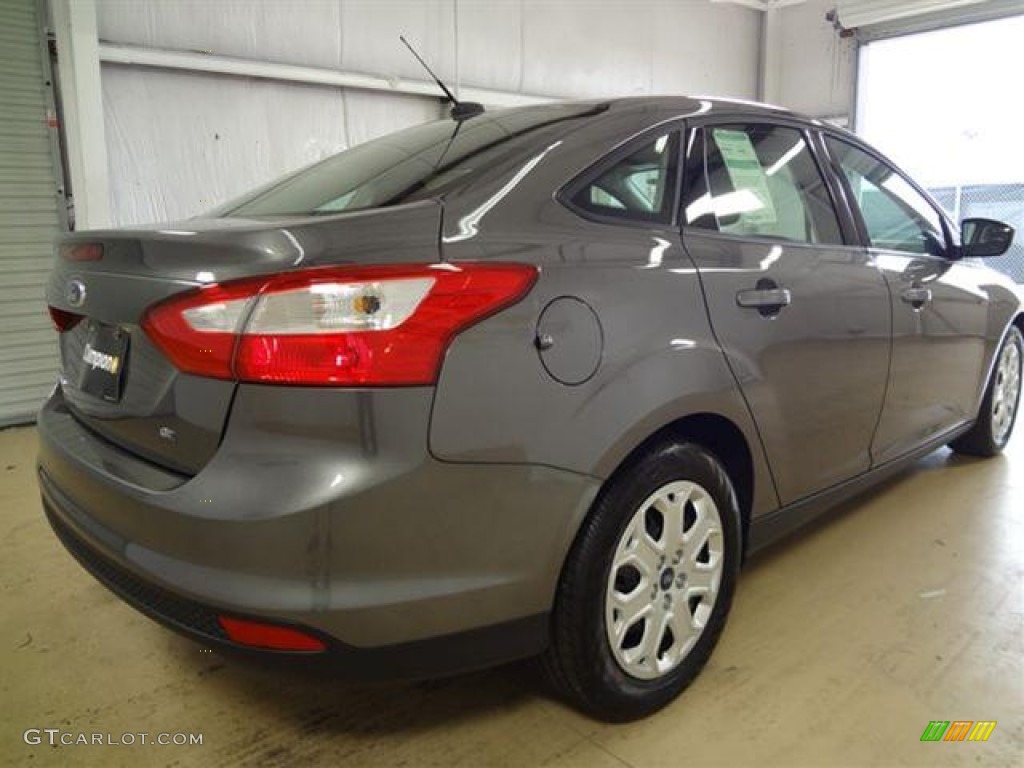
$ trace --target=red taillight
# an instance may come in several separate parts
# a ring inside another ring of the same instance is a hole
[[[102,259],[103,253],[103,245],[100,243],[68,243],[60,246],[59,251],[61,257],[69,261],[97,261]]]
[[[293,628],[224,616],[217,616],[218,623],[233,642],[247,646],[266,649],[311,652],[320,652],[326,650],[326,643],[319,638]]]
[[[60,332],[68,331],[74,327],[78,322],[82,320],[82,315],[72,313],[49,306],[48,308],[51,319],[56,329]]]
[[[519,300],[530,288],[538,275],[535,266],[504,264],[432,265],[324,268],[207,286],[153,306],[142,321],[145,331],[181,371],[197,375],[257,382],[317,385],[419,385],[435,383],[444,352],[454,334]]]

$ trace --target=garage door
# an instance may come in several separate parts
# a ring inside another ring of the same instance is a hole
[[[53,384],[56,373],[56,335],[50,325],[43,300],[43,285],[52,260],[53,242],[61,227],[50,133],[47,123],[48,92],[45,83],[36,0],[4,0],[0,5],[0,129],[0,426],[31,420]]]
[[[846,29],[856,29],[861,42],[945,28],[953,26],[993,20],[1019,14],[1023,11],[1021,0],[836,0],[836,10],[839,24]]]

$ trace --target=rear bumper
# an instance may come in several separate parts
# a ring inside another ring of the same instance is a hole
[[[402,678],[429,676],[485,666],[538,653],[547,643],[547,621],[562,560],[599,484],[595,479],[541,466],[449,464],[432,459],[425,448],[431,391],[337,392],[243,386],[233,411],[230,427],[214,459],[193,478],[171,475],[124,452],[81,427],[56,393],[40,414],[40,486],[47,515],[60,540],[88,571],[135,608],[206,645],[236,648],[216,622],[219,614],[294,626],[325,641],[327,659],[349,677]],[[275,656],[311,655],[264,651]]]

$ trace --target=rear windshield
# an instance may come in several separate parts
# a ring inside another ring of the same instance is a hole
[[[358,145],[287,177],[250,196],[220,215],[232,217],[327,215],[350,211],[378,208],[433,196],[496,160],[514,139],[543,127],[557,123],[579,120],[604,108],[591,105],[562,104],[509,110],[480,116],[461,122],[446,120],[420,125]]]

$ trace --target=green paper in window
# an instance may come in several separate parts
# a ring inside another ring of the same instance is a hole
[[[718,147],[735,191],[727,210],[717,212],[719,216],[739,214],[744,225],[756,225],[773,224],[777,222],[777,217],[769,190],[767,177],[749,137],[745,132],[737,130],[715,129],[711,132]]]

